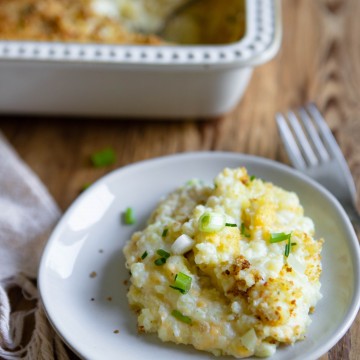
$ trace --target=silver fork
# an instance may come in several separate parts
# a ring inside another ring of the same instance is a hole
[[[304,107],[300,108],[297,112],[289,111],[286,116],[280,113],[275,114],[280,135],[290,160],[294,167],[317,181],[325,187],[339,200],[356,230],[360,230],[360,216],[356,206],[356,188],[351,173],[340,149],[325,120],[316,106],[311,103]]]

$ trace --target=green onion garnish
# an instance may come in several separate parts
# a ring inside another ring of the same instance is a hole
[[[295,242],[291,243],[291,246],[296,246],[297,244],[298,243]]]
[[[170,253],[169,253],[162,249],[158,249],[160,250],[157,250],[157,254],[166,259],[170,257]]]
[[[191,318],[182,314],[182,313],[177,310],[173,310],[171,313],[172,317],[173,316],[180,321],[181,321],[187,324],[191,324],[192,322]]]
[[[186,294],[190,290],[192,281],[192,278],[189,276],[181,272],[179,272],[175,277],[174,285],[170,285],[170,287],[181,292],[182,294]]]
[[[274,233],[270,234],[270,243],[274,243],[284,241],[289,239],[291,235],[291,233],[285,234],[287,233],[282,232],[280,233]]]
[[[165,228],[162,233],[162,237],[166,237],[166,236],[168,232],[168,228]]]
[[[147,251],[146,250],[142,255],[141,258],[143,261],[148,255]]]
[[[289,238],[288,242],[285,247],[285,256],[288,257],[290,253],[291,249],[291,245],[290,238]]]
[[[125,224],[130,225],[134,224],[136,222],[134,210],[130,207],[129,207],[125,210],[124,217]]]
[[[195,178],[193,179],[191,179],[186,182],[187,183],[185,184],[190,186],[200,184],[201,186],[204,182],[202,180]]]
[[[160,266],[165,264],[166,262],[166,258],[162,258],[164,257],[160,258],[159,258],[154,261],[155,265]]]
[[[91,155],[91,161],[94,167],[102,167],[106,166],[111,165],[116,162],[116,158],[114,150],[110,148],[106,148]]]
[[[169,253],[162,249],[158,249],[157,252],[158,255],[160,255],[160,258],[159,258],[154,261],[155,265],[160,266],[165,264],[167,259],[170,257],[170,253]]]
[[[282,233],[274,233],[270,234],[270,243],[275,243],[287,240],[287,244],[285,246],[285,256],[288,257],[290,253],[292,244],[293,245],[296,245],[296,243],[292,243],[291,240],[291,233],[285,234],[287,233],[280,232]]]
[[[198,226],[200,231],[205,232],[216,232],[222,230],[225,226],[225,218],[223,214],[214,212],[205,212],[199,219]]]
[[[225,223],[225,226],[228,227],[235,227],[238,225],[234,223]]]
[[[247,230],[244,223],[241,223],[241,225],[240,229],[241,235],[243,235],[245,237],[250,238],[251,235],[250,234]]]
[[[257,178],[255,177],[257,176],[254,175],[250,176],[250,181],[254,181],[253,180]]]
[[[90,182],[83,184],[83,185],[81,189],[81,191],[85,191],[87,189],[91,186],[91,183]]]

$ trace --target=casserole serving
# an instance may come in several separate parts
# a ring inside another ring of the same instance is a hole
[[[8,40],[0,41],[0,113],[12,113],[70,115],[174,118],[195,117],[214,117],[228,111],[237,104],[249,81],[254,67],[271,59],[276,53],[281,42],[280,0],[246,0],[246,33],[238,42],[221,45],[175,45],[171,44],[147,45],[138,44],[134,45],[90,43]]]

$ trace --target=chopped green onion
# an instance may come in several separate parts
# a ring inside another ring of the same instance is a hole
[[[81,189],[81,191],[85,191],[87,189],[91,186],[91,183],[90,182],[83,184],[83,185]]]
[[[295,242],[291,243],[291,246],[296,246],[297,244],[298,243]]]
[[[198,226],[200,231],[205,232],[216,232],[222,230],[225,226],[225,217],[223,214],[214,212],[205,212],[199,219]]]
[[[164,257],[160,258],[159,258],[154,261],[155,265],[160,266],[164,265],[166,262],[166,258],[162,258]]]
[[[250,238],[251,236],[249,232],[247,230],[244,223],[241,223],[241,225],[240,229],[241,235],[243,235],[245,237]]]
[[[282,233],[274,233],[270,234],[270,243],[275,243],[287,240],[287,244],[285,246],[285,256],[288,257],[291,251],[291,246],[297,244],[291,242],[291,233],[285,234],[287,233],[280,232]]]
[[[291,244],[290,235],[287,243],[285,247],[285,256],[288,257],[290,253],[291,249]]]
[[[173,285],[169,285],[170,288],[177,290],[183,294],[186,294],[186,292],[182,289]]]
[[[189,251],[194,247],[195,241],[190,237],[186,234],[182,234],[177,238],[171,246],[171,250],[174,255],[182,255]]]
[[[170,257],[170,253],[169,253],[162,249],[158,249],[157,252],[158,255],[160,255],[160,258],[159,258],[154,261],[155,265],[160,266],[165,264],[167,259]]]
[[[228,227],[235,227],[238,225],[234,223],[225,223],[225,226]]]
[[[166,259],[170,257],[170,253],[169,253],[162,249],[158,249],[160,250],[157,250],[157,254]]]
[[[146,250],[142,255],[141,258],[143,261],[148,255],[147,251]]]
[[[168,228],[165,228],[162,233],[162,237],[166,237],[166,236],[168,232]]]
[[[91,155],[91,161],[94,167],[102,167],[106,166],[111,165],[116,162],[116,158],[114,150],[110,148],[106,148]]]
[[[134,210],[130,207],[129,207],[125,210],[124,217],[125,224],[130,225],[134,224],[136,222]]]
[[[192,322],[191,318],[182,314],[182,313],[177,310],[173,310],[171,313],[171,315],[180,321],[181,321],[187,324],[191,324]]]
[[[194,185],[201,184],[199,185],[203,184],[203,181],[196,178],[192,179],[191,179],[186,182],[186,185],[192,186]]]
[[[174,285],[170,285],[170,287],[181,292],[182,294],[186,294],[190,290],[192,281],[192,278],[189,276],[181,272],[180,271],[177,275],[176,273]]]
[[[254,175],[250,176],[250,181],[254,181],[253,180],[257,178],[255,177],[257,176]]]
[[[274,233],[270,234],[270,243],[275,243],[280,242],[285,240],[289,240],[291,236],[291,233],[285,234],[287,233],[282,232],[280,233]]]

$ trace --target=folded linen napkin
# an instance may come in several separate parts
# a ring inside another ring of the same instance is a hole
[[[60,216],[60,211],[50,195],[37,177],[16,154],[0,131],[0,359],[44,359],[49,360],[57,358],[62,360],[69,359],[65,347],[47,320],[38,293],[35,283],[41,254],[50,232]],[[26,310],[20,309],[12,312],[9,294],[16,288],[20,290],[26,304]],[[34,323],[30,339],[24,339],[24,329],[25,323]],[[32,321],[28,320],[32,317]]]

